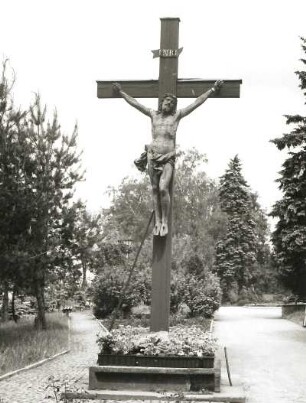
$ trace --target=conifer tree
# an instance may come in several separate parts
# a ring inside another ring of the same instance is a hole
[[[306,116],[296,115],[286,115],[286,123],[293,126],[292,131],[283,135],[284,136],[272,140],[279,150],[284,150],[288,151],[288,156],[283,164],[280,172],[280,176],[277,180],[279,187],[283,193],[282,199],[276,202],[270,214],[278,219],[272,238],[278,270],[285,286],[301,297],[306,297]],[[299,86],[306,97],[306,70],[295,71],[300,81]],[[301,38],[303,51],[306,53],[306,38]],[[300,59],[304,66],[306,65],[306,59]]]
[[[82,179],[83,175],[80,171],[80,155],[77,149],[77,140],[78,130],[76,125],[71,136],[64,135],[58,122],[56,113],[54,113],[53,118],[49,123],[46,119],[46,107],[42,107],[39,95],[37,95],[30,109],[29,127],[27,131],[28,141],[32,148],[29,158],[32,163],[28,166],[27,173],[29,179],[26,190],[30,194],[29,207],[31,211],[31,224],[27,240],[29,257],[28,262],[28,275],[31,280],[31,287],[37,300],[37,324],[39,328],[46,328],[44,291],[48,281],[48,276],[58,270],[73,270],[73,249],[67,240],[62,240],[64,220],[72,203],[75,184]]]
[[[15,108],[12,95],[12,90],[15,80],[14,71],[10,69],[8,60],[4,60],[2,64],[0,79],[0,225],[1,229],[0,236],[0,290],[3,294],[2,315],[2,321],[8,320],[8,292],[14,290],[24,284],[22,276],[22,266],[20,263],[20,251],[22,250],[23,236],[27,229],[29,218],[27,206],[27,194],[25,191],[25,185],[26,177],[24,168],[26,164],[28,146],[26,138],[26,112]]]
[[[84,245],[91,247],[96,229],[89,235],[85,229],[82,234],[82,249],[78,243],[79,220],[76,212],[78,203],[73,203],[75,184],[84,177],[80,169],[80,155],[77,149],[77,125],[70,137],[63,134],[55,113],[49,122],[46,117],[46,107],[42,107],[39,95],[35,97],[29,111],[23,111],[14,107],[12,90],[15,79],[7,60],[0,67],[0,225],[0,292],[3,293],[2,320],[7,320],[8,292],[16,293],[21,290],[36,297],[37,301],[37,328],[46,328],[45,311],[45,289],[50,283],[70,277],[75,284],[81,273],[76,264],[82,250],[86,249]]]
[[[237,155],[230,162],[227,170],[220,180],[219,198],[222,211],[226,213],[227,217],[227,229],[222,239],[217,243],[216,250],[216,270],[221,280],[221,284],[224,300],[231,300],[231,294],[240,294],[243,289],[251,288],[254,278],[254,272],[256,261],[257,245],[258,245],[254,222],[252,214],[252,204],[251,193],[247,183],[243,177],[241,171],[241,164]]]

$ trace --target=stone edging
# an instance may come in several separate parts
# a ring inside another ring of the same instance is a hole
[[[92,314],[93,319],[95,319],[98,323],[99,326],[103,332],[108,333],[109,333],[109,330],[103,325],[99,319],[98,319]]]
[[[211,336],[212,336],[214,325],[214,318],[211,319],[211,320],[209,332]]]
[[[39,366],[60,356],[66,354],[70,352],[70,349],[69,349],[62,352],[58,353],[51,357],[50,357],[29,365],[25,367],[8,373],[1,376],[0,377],[0,381],[13,376],[20,373]]]

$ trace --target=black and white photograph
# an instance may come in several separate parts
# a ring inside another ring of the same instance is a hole
[[[302,0],[157,0],[149,2],[138,0],[0,0],[0,403],[179,402],[270,403],[306,403],[306,2]]]

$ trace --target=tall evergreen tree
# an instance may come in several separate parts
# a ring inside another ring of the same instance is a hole
[[[46,121],[46,107],[42,107],[38,94],[28,111],[22,111],[14,107],[12,92],[14,81],[14,73],[9,74],[8,61],[4,61],[0,75],[0,258],[0,290],[3,294],[2,319],[7,319],[8,291],[12,291],[13,295],[20,290],[33,294],[37,300],[37,324],[39,328],[46,328],[44,292],[50,282],[66,280],[75,283],[81,275],[80,264],[88,261],[91,249],[98,231],[94,220],[82,229],[80,218],[83,205],[72,202],[75,183],[83,178],[80,169],[80,155],[77,149],[77,126],[70,137],[63,134],[55,112],[51,121]],[[83,264],[83,274],[86,269]]]
[[[272,238],[275,251],[275,255],[281,279],[288,288],[301,297],[306,297],[306,117],[299,115],[286,115],[286,123],[293,126],[292,131],[283,135],[284,136],[272,140],[279,150],[288,150],[288,157],[283,164],[279,179],[277,181],[283,193],[282,199],[276,202],[270,214],[278,219]],[[299,86],[306,97],[306,70],[295,71],[300,81]],[[301,38],[303,51],[306,53],[306,38]],[[301,58],[301,62],[306,66],[306,59]]]
[[[26,112],[16,109],[13,103],[12,90],[14,83],[14,74],[9,67],[8,60],[5,60],[2,64],[2,69],[0,79],[0,225],[1,229],[0,238],[0,282],[3,294],[2,315],[2,320],[6,320],[8,316],[8,292],[24,286],[24,280],[21,261],[19,260],[23,247],[23,238],[29,226],[28,194],[25,190],[26,177],[25,168],[27,165],[27,156],[29,147],[26,136]]]
[[[71,136],[66,136],[62,132],[55,112],[51,122],[46,121],[46,107],[42,107],[38,94],[30,108],[29,128],[27,132],[28,140],[32,148],[29,157],[32,163],[27,170],[28,181],[27,186],[27,191],[30,195],[29,206],[31,213],[31,225],[27,241],[30,257],[28,267],[28,275],[31,280],[31,286],[37,300],[38,314],[38,327],[46,328],[44,291],[48,281],[48,275],[56,270],[70,269],[73,263],[72,249],[62,243],[63,220],[66,215],[66,211],[72,203],[75,183],[83,178],[80,169],[80,155],[77,149],[77,126]]]
[[[230,162],[227,170],[220,180],[219,198],[222,211],[227,214],[227,229],[225,234],[221,240],[217,243],[216,250],[216,270],[221,280],[221,284],[223,292],[223,296],[225,300],[230,300],[231,293],[239,295],[244,288],[250,288],[254,281],[254,273],[256,261],[258,243],[252,211],[252,201],[250,189],[241,172],[241,164],[237,155]]]

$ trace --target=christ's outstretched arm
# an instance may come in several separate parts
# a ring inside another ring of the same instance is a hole
[[[205,102],[209,96],[213,94],[219,90],[223,84],[223,81],[219,80],[217,80],[211,89],[202,94],[192,103],[186,107],[179,110],[179,115],[181,119],[189,114]]]
[[[134,98],[129,95],[123,91],[122,90],[121,85],[118,83],[114,83],[113,86],[113,88],[115,92],[120,94],[125,101],[138,110],[148,116],[151,116],[150,109],[141,104]]]

